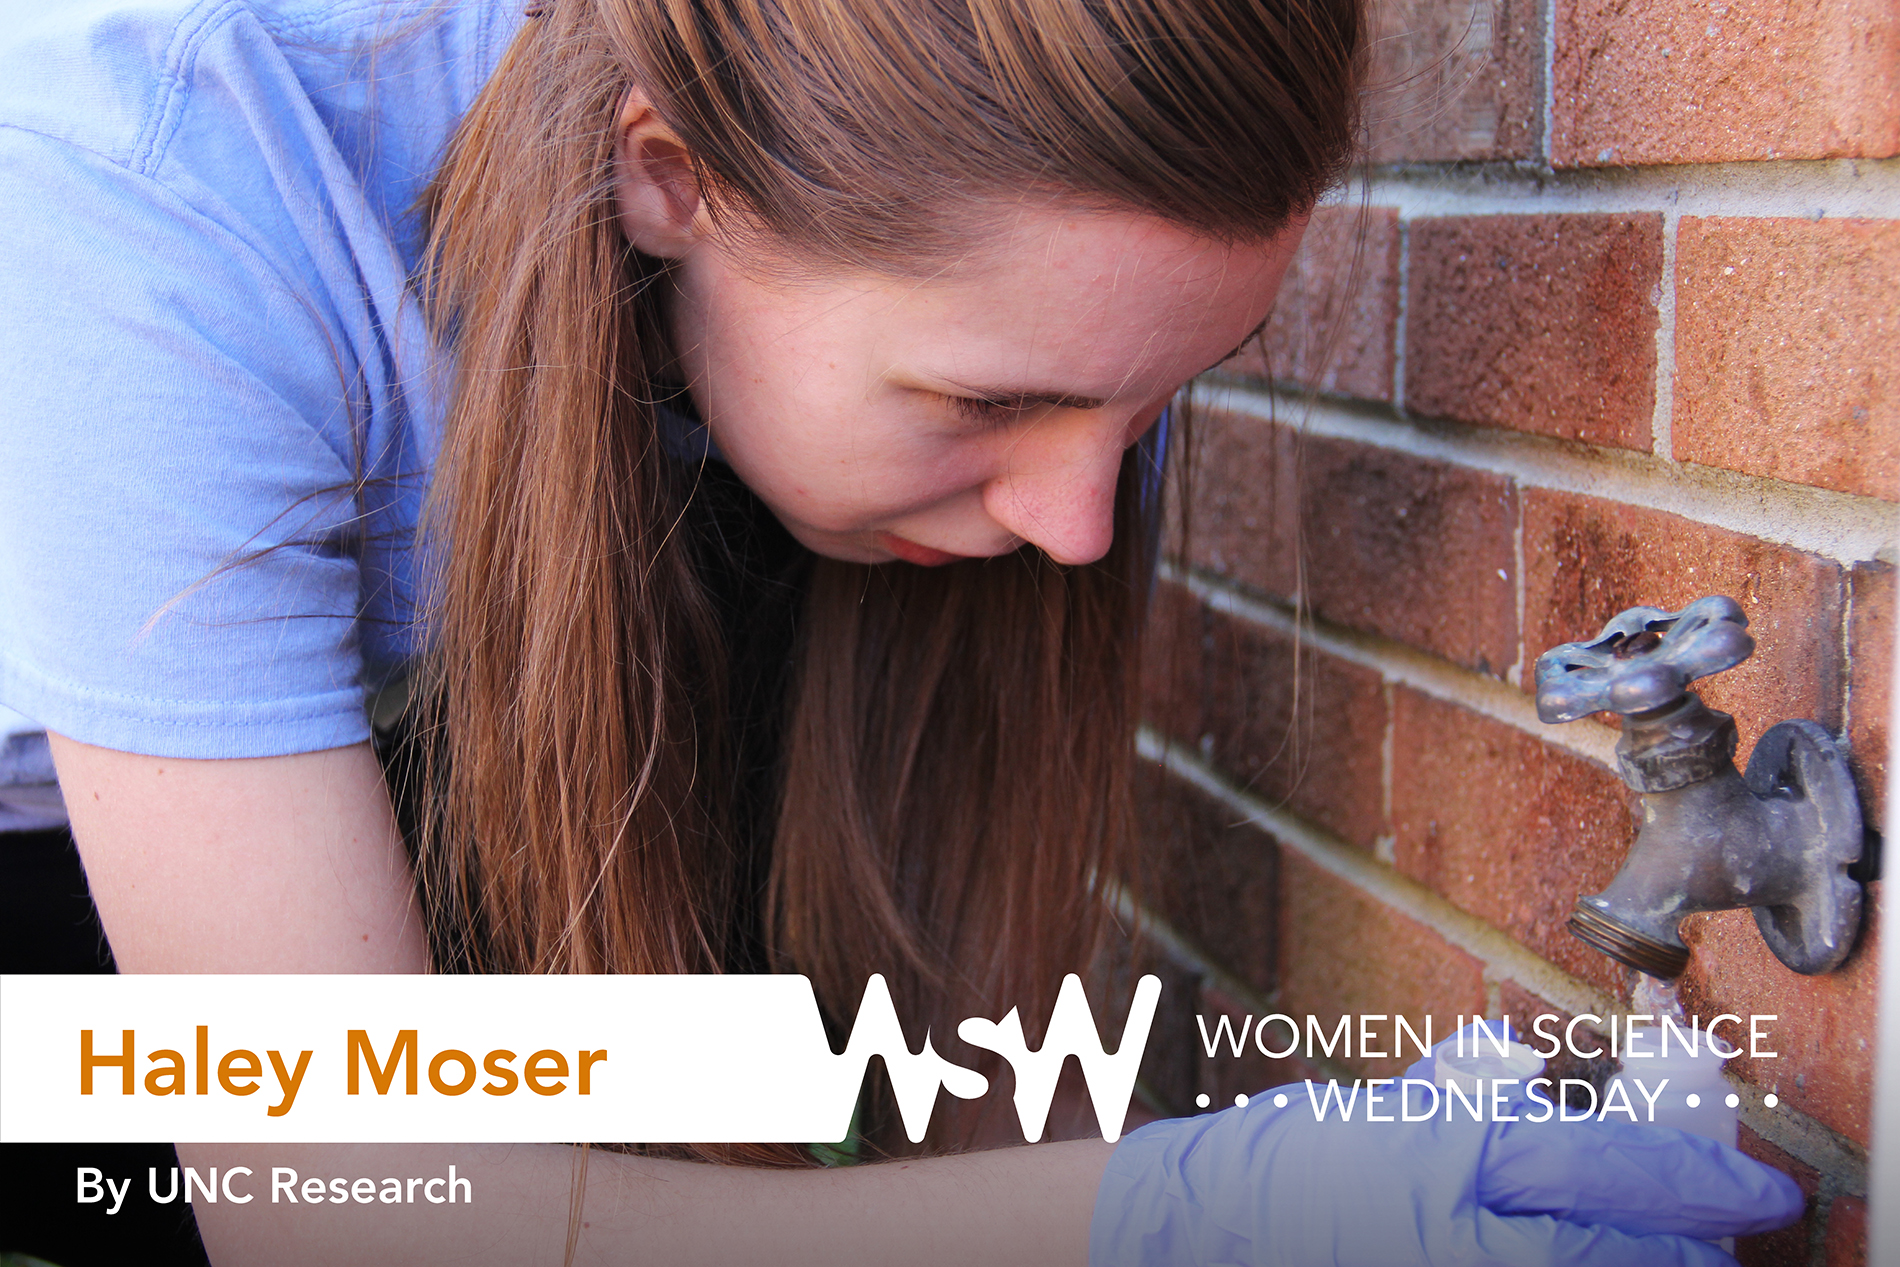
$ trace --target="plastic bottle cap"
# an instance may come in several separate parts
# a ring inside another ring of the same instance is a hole
[[[1463,1089],[1474,1089],[1479,1082],[1500,1079],[1526,1080],[1537,1077],[1543,1070],[1545,1062],[1525,1044],[1510,1042],[1504,1054],[1500,1054],[1489,1040],[1479,1039],[1479,1049],[1460,1056],[1450,1049],[1437,1053],[1433,1079],[1441,1086],[1455,1082]]]

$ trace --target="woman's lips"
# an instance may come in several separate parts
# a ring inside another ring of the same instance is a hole
[[[936,567],[963,560],[965,556],[939,550],[916,543],[887,531],[881,531],[876,534],[877,544],[901,560],[924,567]]]

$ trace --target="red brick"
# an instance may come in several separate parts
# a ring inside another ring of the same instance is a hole
[[[1301,538],[1306,548],[1306,595],[1312,611],[1326,619],[1411,644],[1479,672],[1501,677],[1515,660],[1518,643],[1514,577],[1517,491],[1507,478],[1347,441],[1311,437],[1305,444],[1300,479]]]
[[[1405,406],[1413,413],[1639,450],[1651,448],[1662,255],[1662,217],[1647,213],[1452,217],[1415,220],[1411,232]]]
[[[1150,603],[1142,651],[1142,716],[1144,723],[1181,742],[1194,743],[1206,729],[1204,703],[1209,688],[1206,646],[1211,615],[1186,588],[1169,582],[1157,583]]]
[[[1261,419],[1220,411],[1196,411],[1184,459],[1190,473],[1187,503],[1188,527],[1167,544],[1170,553],[1271,595],[1290,596],[1298,589],[1297,515],[1299,502],[1298,464],[1292,432]]]
[[[1676,385],[1672,428],[1675,458],[1811,485],[1894,500],[1900,497],[1900,320],[1895,317],[1895,296],[1900,294],[1900,221],[1684,218],[1680,226],[1677,251]]]
[[[1232,813],[1152,767],[1144,767],[1136,785],[1143,830],[1152,856],[1162,860],[1144,896],[1152,907],[1226,972],[1265,995],[1275,989],[1277,942],[1275,916],[1278,906],[1280,854],[1273,839],[1250,825],[1236,823]]]
[[[1679,987],[1685,1013],[1708,1019],[1723,1013],[1779,1017],[1765,1024],[1764,1048],[1778,1052],[1777,1058],[1752,1059],[1746,1051],[1727,1062],[1726,1070],[1778,1095],[1785,1106],[1805,1114],[1864,1146],[1868,1140],[1874,1069],[1873,1043],[1878,1007],[1878,884],[1870,887],[1869,910],[1858,945],[1846,963],[1835,973],[1805,978],[1786,969],[1765,946],[1750,912],[1734,911],[1686,919],[1682,935],[1694,954]],[[1741,1040],[1727,1024],[1719,1033],[1733,1043]]]
[[[1528,159],[1538,157],[1542,107],[1543,21],[1536,0],[1382,0],[1372,8],[1372,64],[1366,105],[1371,162]]]
[[[1282,868],[1281,1010],[1301,1021],[1310,1014],[1330,1030],[1341,1015],[1404,1015],[1420,1033],[1429,1014],[1436,1034],[1448,1033],[1458,1017],[1483,1014],[1485,995],[1482,964],[1435,932],[1289,851],[1284,851]],[[1405,1057],[1341,1062],[1360,1074],[1383,1077],[1398,1074],[1416,1058],[1408,1046]],[[1394,1029],[1388,1021],[1379,1033],[1388,1040]]]
[[[1807,1197],[1806,1211],[1800,1219],[1786,1228],[1760,1235],[1736,1238],[1735,1255],[1744,1267],[1807,1267],[1811,1260],[1821,1176],[1815,1169],[1798,1160],[1744,1125],[1740,1127],[1738,1143],[1740,1151],[1787,1174],[1795,1180]]]
[[[1316,211],[1284,282],[1261,342],[1231,363],[1235,373],[1378,401],[1392,400],[1397,322],[1400,234],[1395,208],[1324,207]]]
[[[1742,604],[1759,647],[1749,661],[1696,686],[1710,706],[1734,713],[1741,732],[1743,761],[1763,729],[1787,718],[1812,718],[1833,729],[1841,724],[1844,575],[1839,565],[1789,548],[1664,512],[1549,490],[1524,491],[1524,552],[1526,561],[1526,663],[1557,644],[1593,638],[1616,613],[1639,604],[1675,610],[1704,595],[1725,594]]]
[[[1890,156],[1900,151],[1900,11],[1888,0],[1732,0],[1721,6],[1678,0],[1557,0],[1550,157],[1557,167],[1808,158]]]
[[[1291,639],[1214,614],[1209,620],[1206,727],[1199,740],[1210,759],[1258,798],[1283,805],[1368,851],[1385,829],[1382,801],[1382,750],[1386,721],[1385,691],[1378,673],[1296,645]]]
[[[1865,1267],[1867,1246],[1867,1206],[1864,1199],[1849,1195],[1840,1195],[1833,1200],[1828,1209],[1824,1245],[1824,1267]]]
[[[1287,806],[1350,842],[1369,850],[1384,831],[1381,755],[1386,723],[1383,685],[1377,673],[1299,645],[1290,637],[1206,610],[1183,588],[1166,583],[1157,588],[1146,665],[1148,723],[1191,746],[1260,799]]]
[[[1620,867],[1634,834],[1627,789],[1614,774],[1497,721],[1402,687],[1395,692],[1392,791],[1395,863],[1400,871],[1439,892],[1462,909],[1499,928],[1574,975],[1613,993],[1622,986],[1625,969],[1569,934],[1565,926],[1578,896],[1605,888]]]
[[[1303,547],[1305,598],[1310,611],[1328,620],[1402,641],[1500,678],[1517,657],[1515,561],[1516,489],[1504,477],[1349,441],[1299,435],[1290,429],[1239,415],[1210,413],[1197,421],[1193,525],[1183,548],[1190,563],[1291,602],[1299,593],[1302,570],[1297,565]]]
[[[1853,601],[1849,653],[1849,718],[1850,762],[1858,783],[1867,824],[1877,830],[1885,830],[1885,810],[1896,600],[1894,567],[1883,563],[1857,564],[1852,573]]]

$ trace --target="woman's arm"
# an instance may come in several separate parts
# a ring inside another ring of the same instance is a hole
[[[657,1264],[712,1267],[865,1264],[1052,1267],[1085,1264],[1093,1200],[1112,1147],[1098,1139],[832,1170],[772,1171],[591,1153],[575,1264]],[[330,1145],[326,1146],[190,1145],[179,1147],[184,1165],[251,1166],[251,1192],[266,1194],[271,1166],[290,1166],[302,1175],[344,1179],[447,1175],[449,1165],[472,1180],[473,1205],[269,1205],[263,1194],[246,1206],[200,1205],[196,1213],[215,1267],[329,1267],[338,1262],[381,1261],[406,1267],[561,1264],[566,1241],[576,1149],[545,1145]]]
[[[120,969],[126,972],[425,972],[425,945],[405,859],[377,762],[367,745],[272,759],[197,761],[135,756],[54,737],[54,756],[93,893]],[[763,1171],[593,1153],[588,1160],[578,1263],[734,1264],[747,1263],[1084,1263],[1093,1198],[1112,1146],[1093,1140],[831,1171]],[[184,1166],[251,1166],[252,1203],[198,1205],[198,1223],[217,1267],[375,1261],[409,1264],[561,1263],[567,1241],[575,1149],[550,1145],[187,1145],[178,1148]],[[451,1162],[478,1194],[472,1204],[294,1205],[269,1200],[271,1167],[290,1166],[304,1179],[445,1175]]]
[[[177,760],[110,751],[53,735],[54,760],[93,896],[121,972],[426,972],[426,945],[411,878],[378,763],[367,744],[299,755],[239,760]]]

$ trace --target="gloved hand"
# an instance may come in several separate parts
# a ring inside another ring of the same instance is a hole
[[[1447,1122],[1441,1114],[1424,1122],[1342,1120],[1336,1111],[1316,1121],[1304,1085],[1286,1086],[1287,1107],[1275,1108],[1272,1090],[1253,1097],[1245,1108],[1153,1123],[1126,1136],[1112,1154],[1098,1193],[1090,1233],[1090,1267],[1552,1267],[1733,1267],[1735,1260],[1708,1240],[1780,1228],[1800,1216],[1805,1199],[1791,1179],[1723,1145],[1667,1128],[1612,1122]],[[1394,1086],[1381,1110],[1396,1115]]]

